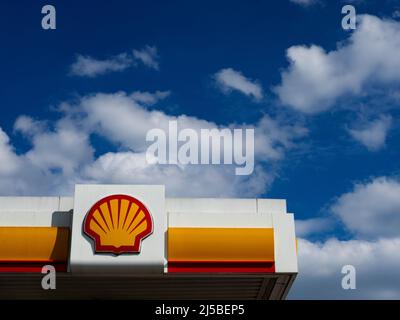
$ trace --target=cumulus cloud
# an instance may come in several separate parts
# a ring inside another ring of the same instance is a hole
[[[113,94],[98,93],[84,96],[73,102],[63,102],[59,109],[62,116],[58,121],[39,121],[26,116],[19,117],[15,123],[14,130],[22,134],[33,146],[23,154],[16,153],[6,132],[0,131],[0,159],[2,163],[0,170],[0,194],[25,194],[30,195],[71,194],[75,183],[148,183],[165,184],[168,195],[183,196],[252,196],[264,193],[275,177],[274,165],[284,158],[285,153],[296,145],[296,141],[308,133],[301,125],[284,123],[279,120],[265,116],[253,125],[240,125],[232,124],[224,127],[208,121],[185,115],[173,116],[157,110],[148,110],[144,104],[155,102],[149,98],[152,94],[118,92]],[[190,128],[195,130],[221,128],[255,128],[256,139],[255,144],[256,163],[254,172],[249,176],[236,176],[233,165],[162,165],[145,161],[148,144],[145,136],[150,129],[159,128],[168,133],[168,121],[176,121],[180,129]],[[94,134],[114,146],[115,150],[98,155],[90,140]],[[160,93],[151,98],[161,98],[167,94]]]
[[[309,6],[314,4],[317,3],[317,0],[290,0],[290,2],[303,6]]]
[[[192,166],[156,165],[148,164],[144,153],[124,152],[108,153],[101,156],[94,162],[85,168],[84,174],[88,181],[98,183],[125,183],[129,184],[133,183],[142,184],[165,184],[168,195],[183,196],[194,196],[213,197],[223,195],[229,197],[240,196],[249,196],[262,193],[265,187],[271,183],[273,177],[267,172],[260,168],[255,170],[255,173],[249,177],[235,176],[233,172],[229,167],[204,165]]]
[[[228,93],[234,90],[238,91],[244,94],[253,98],[258,101],[263,98],[263,93],[261,85],[258,82],[245,77],[242,73],[231,68],[225,68],[217,72],[214,76],[217,85],[224,93]]]
[[[100,60],[89,56],[77,55],[76,61],[71,65],[70,70],[70,74],[76,76],[87,77],[91,77],[91,78],[111,72],[123,71],[128,68],[132,66],[133,60],[125,53],[104,60]]]
[[[44,171],[51,170],[61,170],[63,175],[73,175],[79,168],[92,160],[94,151],[90,144],[89,138],[88,134],[76,128],[70,121],[64,120],[57,122],[55,130],[43,132],[36,134],[32,137],[33,148],[24,154],[24,158],[37,167]]]
[[[153,105],[166,98],[170,95],[170,91],[157,91],[153,93],[148,92],[144,91],[136,91],[130,95],[135,101],[144,105]]]
[[[331,107],[342,97],[362,95],[369,86],[380,86],[396,84],[400,81],[400,55],[396,54],[400,51],[400,22],[383,19],[369,15],[358,15],[359,25],[346,42],[339,43],[336,50],[328,52],[321,47],[316,45],[307,46],[301,45],[290,47],[287,51],[287,56],[291,65],[281,74],[282,79],[280,84],[274,88],[282,104],[287,105],[301,112],[308,113],[316,113],[326,110]]]
[[[400,250],[400,183],[396,178],[381,177],[362,184],[356,184],[353,190],[338,197],[331,207],[333,213],[353,235],[355,238],[351,240],[341,240],[333,238],[326,241],[314,242],[299,238],[298,245],[299,274],[289,295],[289,299],[400,299]],[[303,221],[296,221],[296,230],[298,235],[302,237],[325,228],[326,223],[320,218]],[[356,290],[342,290],[341,282],[344,275],[341,272],[344,265],[352,265],[356,271]]]
[[[353,190],[340,196],[332,206],[332,212],[341,218],[346,227],[358,237],[375,239],[377,238],[398,236],[400,228],[400,183],[397,179],[385,177],[378,177],[364,184],[360,183],[355,185]]]
[[[295,226],[296,228],[296,236],[303,238],[305,238],[311,235],[319,234],[327,231],[331,229],[333,224],[333,223],[332,219],[326,218],[310,218],[312,219],[300,220],[296,220]]]
[[[136,59],[141,61],[144,65],[150,68],[152,68],[156,70],[159,70],[158,56],[157,49],[155,46],[151,46],[147,45],[145,47],[139,50],[133,50],[133,55]]]
[[[70,194],[74,184],[80,182],[76,178],[75,174],[70,175],[63,172],[63,168],[70,172],[69,168],[72,162],[68,158],[62,159],[56,156],[51,160],[52,154],[58,154],[58,143],[53,150],[40,148],[33,148],[25,154],[17,155],[7,134],[0,129],[0,160],[2,164],[0,167],[0,195],[31,195],[62,194]],[[71,156],[76,160],[73,153],[64,156]],[[65,146],[60,145],[60,149],[63,150]],[[41,152],[46,152],[50,154],[41,154]],[[49,166],[43,166],[46,162]]]
[[[257,133],[255,137],[256,153],[261,159],[272,160],[281,160],[284,156],[286,150],[292,149],[297,141],[297,139],[308,135],[308,129],[299,124],[288,124],[274,119],[268,116],[263,116],[256,127]]]
[[[375,120],[364,123],[356,128],[350,129],[348,130],[350,134],[354,139],[362,144],[370,151],[377,151],[384,147],[388,131],[390,130],[392,123],[392,118],[389,116],[382,116]]]
[[[97,76],[106,74],[112,72],[120,72],[137,65],[137,61],[150,68],[157,70],[159,69],[157,50],[155,46],[147,46],[140,50],[135,50],[131,53],[124,52],[106,59],[99,59],[86,55],[77,54],[75,62],[70,67],[70,75],[76,76],[93,78]]]
[[[19,165],[19,159],[14,150],[10,144],[10,140],[7,134],[0,128],[0,164],[1,162],[0,170],[0,174],[6,176],[10,175],[8,174],[13,174],[17,172]]]
[[[44,121],[40,121],[36,120],[31,117],[23,115],[19,116],[14,124],[14,130],[21,133],[25,135],[32,135],[37,134],[45,130],[46,129],[46,125]]]
[[[355,240],[343,241],[333,239],[320,243],[314,243],[300,238],[298,242],[299,266],[299,273],[289,294],[288,299],[400,299],[400,275],[399,271],[400,263],[400,238],[393,238],[389,239],[380,239],[376,241]],[[341,282],[344,275],[341,271],[344,265],[353,265],[356,270],[356,290],[344,290],[341,286]]]
[[[202,129],[216,129],[223,128],[212,122],[185,115],[171,116],[163,112],[156,110],[148,110],[138,103],[134,95],[129,95],[123,92],[119,92],[114,94],[108,94],[100,93],[83,97],[76,106],[70,106],[69,110],[79,110],[84,111],[86,116],[80,120],[85,122],[85,127],[94,131],[110,140],[134,151],[144,151],[147,145],[145,137],[149,130],[155,128],[159,128],[168,133],[168,126],[170,121],[177,121],[179,129],[183,129],[190,128],[198,132]],[[297,124],[289,124],[279,121],[268,116],[264,116],[256,124],[250,125],[240,125],[232,124],[225,127],[226,128],[255,128],[255,151],[261,160],[267,161],[272,160],[279,160],[283,158],[285,151],[295,146],[296,139],[303,137],[307,134],[307,130],[301,125]]]

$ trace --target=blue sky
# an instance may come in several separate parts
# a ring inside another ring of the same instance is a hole
[[[111,109],[125,103],[129,106],[117,114],[122,116],[132,108],[136,112],[128,114],[134,119],[139,114],[150,119],[154,110],[161,111],[165,119],[187,115],[189,124],[199,125],[199,121],[225,126],[246,124],[260,130],[267,129],[260,119],[270,119],[267,132],[261,139],[280,155],[276,158],[262,148],[252,181],[241,180],[223,171],[207,172],[208,179],[200,179],[193,193],[204,191],[214,178],[222,180],[206,196],[238,196],[287,198],[289,211],[295,212],[297,220],[303,220],[305,246],[319,253],[330,250],[325,240],[332,238],[342,246],[354,245],[351,241],[361,241],[360,245],[371,245],[397,238],[390,234],[363,229],[349,217],[349,198],[371,194],[380,202],[394,201],[388,208],[384,205],[360,218],[372,224],[376,215],[382,214],[382,221],[400,225],[396,200],[400,159],[398,126],[400,95],[400,65],[398,55],[400,32],[400,1],[307,1],[306,5],[287,0],[272,1],[116,1],[112,3],[104,1],[51,1],[57,11],[57,30],[42,30],[41,24],[43,1],[1,1],[0,8],[1,113],[0,124],[3,147],[0,151],[0,159],[16,163],[17,168],[0,168],[0,194],[69,194],[73,184],[80,182],[153,182],[142,176],[154,171],[133,167],[135,174],[127,178],[124,172],[111,173],[109,162],[125,165],[135,160],[143,150],[142,143],[130,144],[118,126],[118,118],[110,125],[91,106],[108,101]],[[115,62],[122,53],[126,55],[121,70],[86,76],[71,71],[81,56],[97,63],[101,61]],[[190,181],[204,175],[200,169],[193,169],[187,178],[185,171],[171,175],[162,169],[154,182],[159,183],[176,179],[176,190],[172,186],[170,195],[183,195]],[[233,70],[232,77],[244,76],[245,82],[262,90],[258,98],[240,88],[229,87],[225,78],[218,82],[215,75],[226,69]],[[341,7],[351,2],[357,9],[358,25],[354,32],[341,29]],[[147,92],[156,102],[142,104],[128,95],[134,92]],[[153,65],[140,60],[133,52],[148,52],[154,48]],[[383,288],[381,297],[400,297],[398,290]],[[396,194],[388,200],[379,193],[388,186]],[[301,284],[294,297],[312,297]],[[366,288],[363,294],[344,297],[373,297]],[[343,292],[334,292],[326,297],[343,297]],[[287,55],[289,48],[293,48],[292,63]],[[233,187],[227,195],[223,191],[228,185]],[[157,96],[157,91],[166,93],[163,97]],[[301,135],[294,128],[304,130]]]

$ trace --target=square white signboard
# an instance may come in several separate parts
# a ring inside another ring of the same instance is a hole
[[[167,216],[165,210],[165,191],[164,186],[154,185],[76,185],[75,189],[70,258],[70,271],[76,273],[163,273],[166,262],[165,241],[167,229]]]

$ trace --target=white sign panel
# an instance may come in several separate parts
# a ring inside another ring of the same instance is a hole
[[[167,231],[167,219],[165,209],[165,193],[164,186],[132,185],[76,185],[75,190],[70,259],[70,271],[85,273],[103,272],[120,273],[163,273],[166,262],[165,249],[165,235]]]

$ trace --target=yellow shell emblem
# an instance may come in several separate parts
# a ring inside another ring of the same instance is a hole
[[[152,233],[153,225],[151,215],[143,203],[133,197],[125,195],[114,195],[103,198],[93,205],[86,217],[84,223],[84,232],[95,241],[95,252],[105,252],[117,254],[126,253],[139,253],[140,249],[141,241]]]

